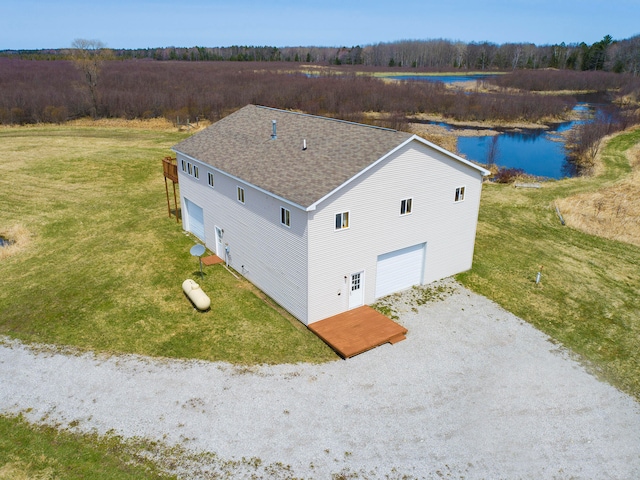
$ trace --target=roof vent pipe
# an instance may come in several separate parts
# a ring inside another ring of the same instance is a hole
[[[271,139],[273,140],[277,139],[276,124],[276,120],[272,120],[272,132]]]
[[[307,146],[306,139],[303,139],[303,150],[306,150],[307,148]]]

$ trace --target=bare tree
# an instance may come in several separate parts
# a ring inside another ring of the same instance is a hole
[[[98,114],[98,81],[103,62],[114,57],[111,50],[107,49],[104,43],[99,40],[91,39],[75,39],[72,43],[71,58],[77,68],[82,72],[90,97],[92,108],[92,115],[95,119]]]
[[[487,156],[486,165],[491,166],[496,165],[500,155],[499,147],[498,143],[499,139],[499,135],[494,135],[491,139],[491,141],[488,146],[487,152]]]

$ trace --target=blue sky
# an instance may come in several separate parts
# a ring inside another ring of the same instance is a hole
[[[366,0],[264,0],[207,1],[203,0],[101,0],[0,0],[0,49],[66,48],[75,38],[98,39],[111,48],[128,48],[250,45],[291,46],[356,46],[401,40],[432,39],[440,38],[465,41],[489,41],[494,43],[529,42],[539,45],[558,43],[593,43],[609,33],[614,39],[625,39],[640,33],[640,0]]]

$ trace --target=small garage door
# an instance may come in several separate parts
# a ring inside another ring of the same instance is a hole
[[[203,209],[194,203],[185,198],[185,201],[188,218],[188,230],[200,239],[200,240],[205,241],[204,217],[203,213]]]
[[[382,297],[418,284],[422,284],[426,243],[422,243],[378,256],[377,264],[376,287],[376,298]]]

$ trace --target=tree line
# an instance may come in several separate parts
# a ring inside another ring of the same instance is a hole
[[[122,60],[139,59],[151,59],[161,61],[235,61],[284,62],[331,65],[356,65],[374,67],[402,67],[441,70],[453,69],[470,70],[506,70],[555,68],[565,70],[588,71],[606,71],[640,75],[640,34],[629,39],[615,40],[607,34],[602,40],[589,44],[584,42],[569,44],[537,45],[530,43],[512,43],[472,42],[468,43],[443,39],[421,40],[406,40],[361,46],[341,47],[277,47],[273,46],[185,47],[171,47],[136,49],[112,49],[114,57]],[[0,56],[50,60],[70,58],[71,52],[64,49],[45,49],[41,50],[0,50]]]
[[[214,121],[247,104],[252,103],[363,122],[370,121],[364,112],[384,112],[394,128],[401,127],[407,116],[422,113],[438,114],[452,120],[476,120],[535,121],[551,117],[562,118],[576,103],[571,97],[514,92],[506,88],[488,94],[481,90],[460,94],[449,89],[441,82],[387,82],[371,76],[357,75],[355,69],[342,68],[340,75],[331,70],[321,76],[309,76],[303,68],[293,69],[286,63],[186,62],[157,62],[141,60],[104,61],[96,72],[94,62],[40,61],[0,58],[0,124],[15,124],[50,122],[60,123],[75,118],[89,116],[107,118],[142,118],[165,117],[171,120],[204,118]],[[624,78],[615,74],[605,74],[617,78]]]

